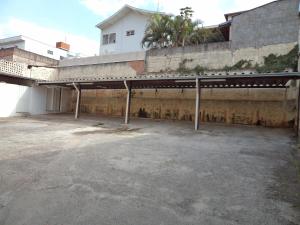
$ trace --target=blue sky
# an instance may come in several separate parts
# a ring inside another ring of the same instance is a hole
[[[69,33],[72,33],[76,35],[80,35],[83,34],[93,39],[97,39],[99,34],[95,26],[102,18],[98,15],[92,12],[79,1],[75,0],[7,0],[1,0],[1,7],[4,11],[1,10],[0,22],[4,23],[11,18],[18,18],[18,19],[38,24],[42,26],[49,27],[60,30],[65,30]]]
[[[57,41],[66,39],[71,45],[71,50],[78,52],[82,52],[86,55],[93,55],[98,53],[99,45],[99,31],[95,25],[115,12],[125,4],[129,4],[136,7],[151,10],[156,10],[158,5],[160,11],[176,14],[181,7],[190,6],[195,10],[195,18],[203,20],[207,26],[220,23],[224,21],[223,13],[249,9],[271,1],[272,0],[178,0],[174,1],[170,0],[0,0],[0,38],[22,34],[39,40],[52,45]]]

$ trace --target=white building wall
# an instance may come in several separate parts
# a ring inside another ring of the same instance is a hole
[[[32,115],[44,114],[47,113],[46,110],[46,102],[47,88],[43,87],[34,87],[32,88],[31,89],[31,95],[29,113]]]
[[[0,49],[5,48],[18,47],[18,48],[44,56],[58,60],[62,57],[66,58],[67,57],[72,54],[67,51],[54,47],[56,46],[49,45],[34,39],[25,36],[19,35],[21,36],[17,36],[8,38],[0,39]],[[48,54],[48,50],[53,52],[53,54]]]
[[[150,17],[148,16],[142,15],[132,11],[123,18],[111,26],[107,28],[102,30],[101,34],[100,53],[101,54],[123,53],[130,52],[144,51],[141,44],[142,39],[144,35],[145,29],[149,21]],[[110,33],[116,33],[116,43],[106,45],[102,45],[102,38],[104,34],[108,34]],[[126,36],[126,31],[134,29],[135,34],[131,36]]]
[[[0,111],[0,117],[5,117],[12,116],[16,114],[16,109],[19,98],[20,100],[19,94],[19,90],[18,85],[14,85],[10,84],[0,83],[0,106],[1,104]]]
[[[60,57],[67,57],[67,54],[68,52],[46,44],[36,41],[32,39],[26,38],[25,41],[25,46],[24,50],[28,51],[41,55],[58,60],[60,60]],[[48,51],[49,50],[53,52],[53,54],[49,54]]]
[[[18,86],[17,89],[18,92],[16,106],[16,113],[28,113],[30,112],[31,96],[31,88],[29,88],[26,86]]]
[[[0,83],[0,117],[6,117],[15,116],[23,114],[29,114],[34,115],[47,113],[46,110],[46,104],[47,88],[43,87],[30,87],[18,85],[4,83]]]

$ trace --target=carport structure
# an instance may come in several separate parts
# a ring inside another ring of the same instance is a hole
[[[262,74],[252,73],[246,74],[242,73],[238,74],[237,73],[231,74],[215,74],[193,75],[172,75],[168,74],[152,75],[143,75],[131,77],[112,77],[76,78],[64,80],[48,81],[37,81],[37,85],[43,85],[61,87],[67,87],[75,89],[77,92],[77,97],[75,114],[75,118],[79,117],[80,108],[81,90],[88,89],[126,89],[127,91],[125,120],[125,124],[129,124],[130,116],[131,94],[132,89],[195,89],[195,130],[199,130],[199,120],[201,89],[208,88],[288,88],[288,81],[295,81],[300,79],[300,72],[285,72],[283,73],[268,73]],[[297,134],[299,130],[299,122],[300,86],[299,88],[297,121]]]
[[[31,86],[35,84],[36,83],[36,79],[31,78],[27,77],[20,77],[19,75],[15,75],[3,72],[0,72],[0,82],[12,84],[27,86]]]

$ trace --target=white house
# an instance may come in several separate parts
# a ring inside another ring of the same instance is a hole
[[[0,39],[0,49],[2,48],[6,48],[17,47],[21,49],[41,55],[58,60],[68,57],[74,56],[69,52],[69,45],[62,42],[58,42],[56,43],[56,47],[46,44],[42,42],[23,35],[18,35],[20,36],[16,36]]]
[[[144,51],[144,50],[141,44],[144,35],[145,29],[152,15],[156,14],[157,12],[140,9],[127,5],[125,5],[118,11],[107,19],[96,25],[101,31],[100,46],[100,55],[109,54],[131,52]]]

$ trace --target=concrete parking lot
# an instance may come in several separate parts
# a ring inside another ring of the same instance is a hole
[[[129,127],[121,126],[122,118],[83,117],[76,122],[71,115],[51,115],[35,117],[0,119],[0,225],[97,225],[101,224],[140,225],[210,224],[231,225],[255,225],[268,224],[273,225],[300,224],[300,212],[297,203],[297,167],[294,171],[293,156],[297,145],[292,131],[287,129],[271,129],[258,127],[205,124],[196,133],[193,129],[193,124],[188,122],[157,121],[138,119],[133,120]]]

